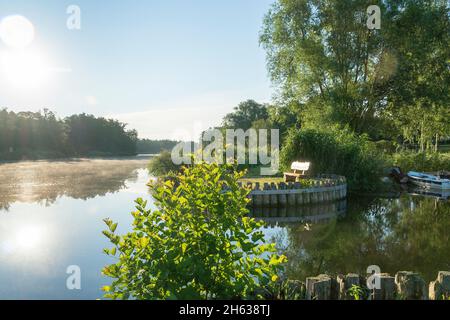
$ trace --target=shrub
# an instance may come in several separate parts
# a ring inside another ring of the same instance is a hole
[[[174,173],[179,171],[181,167],[181,166],[174,164],[171,157],[171,152],[167,151],[162,151],[159,155],[152,158],[149,163],[148,168],[149,172],[155,176],[158,177],[164,176],[169,174],[170,173]]]
[[[404,172],[413,171],[421,171],[430,172],[435,171],[446,170],[450,170],[450,153],[432,153],[408,151],[401,151],[403,152],[395,153],[392,157],[392,161],[393,165],[400,167]]]
[[[184,171],[177,176],[177,182],[169,181],[154,186],[153,195],[158,210],[146,210],[146,202],[141,199],[136,200],[138,210],[132,213],[134,218],[133,231],[122,236],[115,234],[117,224],[109,220],[105,220],[109,230],[103,232],[115,246],[111,249],[104,249],[107,254],[118,257],[117,263],[105,267],[102,273],[114,279],[111,286],[103,288],[107,293],[105,297],[116,299],[225,299],[253,297],[258,288],[272,285],[277,280],[282,264],[286,258],[275,254],[275,244],[263,244],[264,235],[260,229],[263,223],[247,217],[248,190],[239,187],[238,180],[244,174],[235,171],[232,165],[200,164],[182,170]]]
[[[380,183],[384,161],[377,151],[373,143],[368,140],[367,136],[363,135],[359,136],[347,129],[337,128],[331,128],[326,131],[313,129],[290,130],[286,142],[281,151],[280,159],[282,167],[286,170],[289,170],[290,164],[294,161],[311,161],[310,174],[337,174],[345,176],[348,182],[349,188],[355,190],[370,191],[376,189]]]

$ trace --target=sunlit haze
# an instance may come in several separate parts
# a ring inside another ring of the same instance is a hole
[[[264,50],[260,47],[258,36],[264,15],[271,4],[272,0],[234,0],[223,2],[201,0],[188,2],[180,0],[162,1],[140,1],[131,6],[122,1],[98,2],[83,0],[76,3],[81,9],[81,30],[72,30],[65,24],[70,15],[66,12],[68,4],[54,1],[43,1],[35,2],[18,0],[0,3],[0,107],[15,111],[37,111],[47,107],[61,117],[83,112],[118,119],[129,124],[128,128],[137,130],[141,138],[179,138],[176,132],[193,131],[195,126],[205,128],[220,124],[221,118],[240,102],[247,99],[254,99],[260,102],[270,102],[273,94],[266,70]]]

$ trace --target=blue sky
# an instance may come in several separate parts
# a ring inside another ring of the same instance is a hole
[[[31,45],[24,50],[36,51],[55,70],[48,79],[32,89],[9,86],[8,80],[0,76],[0,106],[13,110],[37,110],[47,107],[55,111],[61,117],[74,113],[86,112],[99,116],[114,117],[128,123],[130,128],[137,129],[141,137],[160,138],[175,138],[184,131],[192,131],[195,125],[203,128],[219,124],[222,117],[241,101],[249,98],[268,103],[274,93],[267,75],[264,50],[259,46],[258,37],[263,17],[274,0],[158,0],[104,1],[80,0],[64,1],[0,0],[0,19],[15,14],[23,15],[33,23],[35,30],[35,38]],[[70,30],[66,28],[67,13],[65,8],[76,3],[81,9],[81,30]],[[0,41],[0,52],[11,50]]]

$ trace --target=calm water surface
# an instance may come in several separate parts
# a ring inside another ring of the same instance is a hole
[[[134,208],[134,200],[139,197],[150,198],[146,184],[150,178],[146,168],[148,156],[126,159],[22,162],[0,164],[0,299],[96,299],[102,296],[101,287],[111,282],[100,273],[103,266],[113,261],[101,252],[110,245],[101,232],[105,228],[102,219],[108,217],[119,223],[118,232],[123,233],[129,230],[132,219],[130,213]],[[450,202],[445,200],[402,193],[390,198],[352,197],[347,201],[293,209],[257,210],[251,214],[267,221],[266,238],[277,242],[278,247],[289,256],[288,272],[290,277],[303,280],[307,276],[323,273],[364,272],[368,265],[378,264],[383,271],[392,273],[404,269],[420,271],[428,281],[434,278],[439,270],[450,270]],[[67,290],[66,285],[66,268],[72,265],[80,266],[82,275],[81,290]]]

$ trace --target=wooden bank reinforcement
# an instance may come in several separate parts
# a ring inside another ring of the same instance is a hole
[[[310,185],[306,187],[300,182],[291,183],[277,182],[268,183],[250,182],[242,184],[251,190],[249,197],[251,201],[249,205],[253,207],[283,207],[322,203],[344,199],[347,197],[347,185],[345,177],[332,175],[322,176],[310,180]]]

